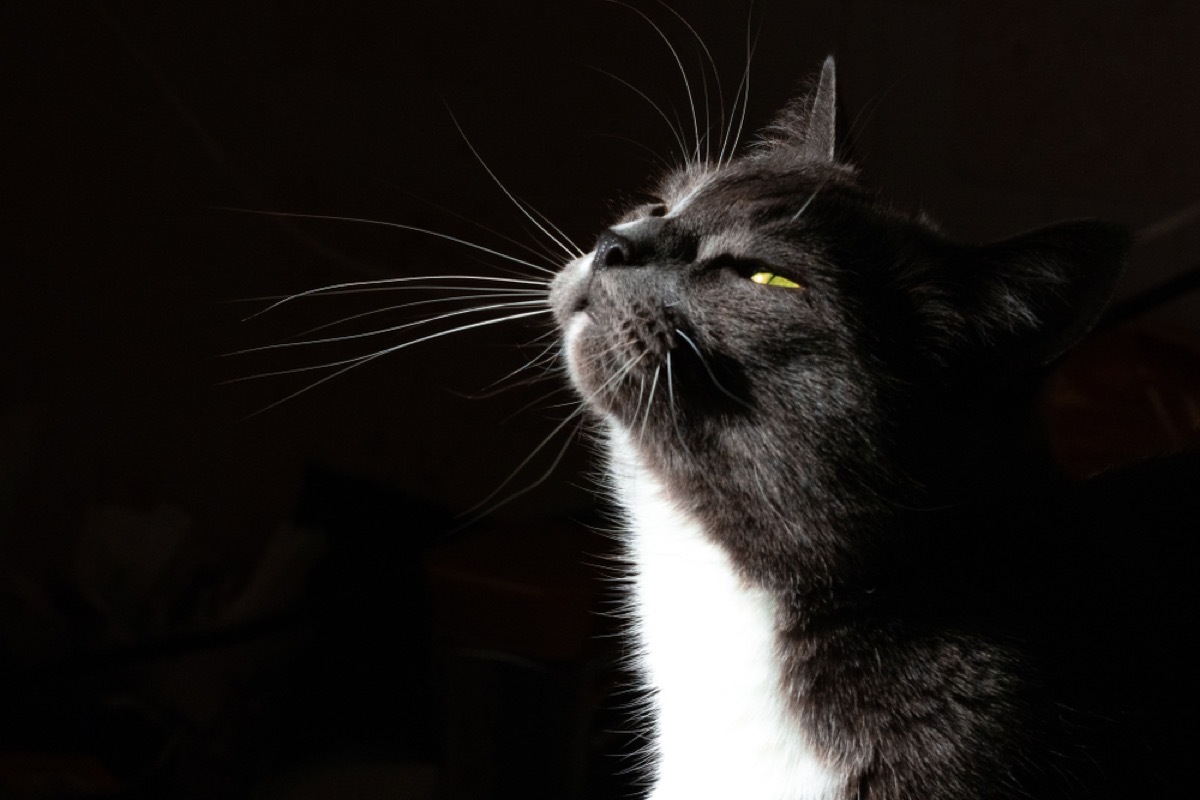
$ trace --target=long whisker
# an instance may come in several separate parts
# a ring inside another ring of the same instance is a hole
[[[707,71],[702,61],[700,67],[701,90],[703,102],[703,132],[702,136],[703,146],[703,156],[702,163],[711,164],[712,146],[712,135],[711,102],[709,88],[709,80]]]
[[[675,331],[696,353],[702,365],[718,390],[741,405],[747,408],[752,408],[746,401],[738,397],[723,386],[715,375],[700,349],[693,340],[676,327]]]
[[[480,293],[493,292],[502,288],[508,292],[524,292],[534,295],[544,295],[548,290],[549,282],[520,280],[518,286],[473,286],[396,283],[401,281],[435,280],[444,277],[448,279],[476,279],[493,280],[487,276],[461,275],[435,276],[408,278],[395,278],[344,284],[353,288],[335,289],[328,287],[320,288],[303,293],[298,293],[238,298],[222,301],[228,303],[268,303],[299,298],[303,296],[313,296],[330,297],[392,291],[449,290]],[[540,286],[544,288],[522,288],[529,283]],[[365,283],[383,285],[360,285]]]
[[[545,273],[552,273],[552,270],[506,253],[455,236],[424,228],[400,223],[345,216],[257,210],[228,207],[216,207],[224,210],[242,213],[276,217],[348,222],[386,227],[418,233],[448,241]],[[380,284],[387,283],[396,279],[382,279],[375,281],[361,281],[358,285]],[[294,295],[280,302],[322,291],[324,289],[316,289]],[[324,288],[344,288],[356,285],[353,281]],[[439,278],[454,277],[465,277],[483,280],[489,279],[482,276],[435,276]],[[527,280],[523,282],[542,286],[543,281]],[[519,280],[493,277],[489,280],[509,280],[515,282]],[[259,313],[264,313],[276,306],[272,306]]]
[[[547,267],[552,271],[557,271],[558,261],[558,256],[543,249],[536,248],[525,242],[505,234],[470,217],[460,213],[448,207],[383,180],[384,184],[413,198],[443,213],[468,223],[485,232],[519,248],[536,257],[548,259]],[[540,248],[542,244],[539,240],[538,244]]]
[[[645,390],[645,380],[644,376],[639,376],[639,390],[637,399],[634,404],[634,408],[635,410],[641,407],[642,398],[643,398]]]
[[[639,9],[620,0],[607,0],[625,7],[640,16],[658,35],[667,47],[676,64],[684,85],[691,113],[695,143],[694,160],[687,160],[685,152],[686,163],[690,164],[700,162],[700,137],[699,124],[693,91],[686,70],[676,49],[663,31],[649,16]]]
[[[491,382],[485,387],[485,391],[502,383],[517,374],[536,367],[548,365],[554,361],[556,357],[555,351],[557,342],[553,342],[544,347],[535,357],[527,361],[521,366],[498,379]]]
[[[544,281],[469,275],[435,275],[433,276],[416,276],[338,283],[303,291],[283,297],[263,309],[245,317],[242,321],[248,321],[288,303],[306,297],[328,294],[343,293],[352,293],[356,291],[366,291],[370,288],[402,288],[404,284],[435,280],[476,280],[488,283],[497,283],[521,286],[524,285],[542,287],[548,285]]]
[[[650,390],[645,409],[643,413],[643,417],[639,432],[639,438],[644,439],[644,435],[656,391],[658,384],[661,367],[661,364],[655,368],[653,376]]]
[[[502,422],[506,422],[535,407],[542,408],[546,408],[546,402],[552,397],[563,392],[570,390],[570,387],[560,382],[554,389],[541,395],[537,398],[528,402],[504,417]],[[559,408],[577,404],[577,399],[572,403],[556,403],[549,408]],[[520,385],[528,385],[537,381],[540,377],[536,377],[531,379]]]
[[[226,385],[279,376],[324,370],[349,364],[353,365],[381,354],[375,353],[364,356],[357,356],[311,365],[264,372],[221,381],[218,385]],[[455,328],[439,334],[435,334],[399,346],[394,349],[402,349],[410,344],[414,344],[444,335],[448,335],[474,326],[469,325],[462,328]],[[227,353],[226,356],[232,356],[254,352],[254,349]],[[498,318],[497,322],[529,315],[529,313]],[[429,319],[417,321],[414,325],[435,320]],[[256,349],[270,349],[268,347]]]
[[[647,354],[645,353],[627,363],[619,370],[609,377],[605,382],[595,389],[590,392],[587,401],[594,404],[598,398],[613,385],[622,380],[630,374]],[[618,347],[614,345],[605,352],[609,353],[616,351]]]
[[[670,171],[673,165],[657,150],[643,142],[627,137],[614,134],[600,133],[591,133],[590,136],[612,139],[627,144],[632,145],[650,156],[650,160],[664,171]]]
[[[229,379],[218,382],[218,385],[229,385],[288,375],[325,370],[348,365],[354,366],[367,360],[380,353],[374,353],[363,356],[356,356],[312,365],[268,371]]]
[[[493,489],[490,493],[477,503],[463,512],[463,516],[474,514],[484,507],[504,489],[527,464],[541,452],[557,433],[581,415],[584,410],[584,406],[579,406],[556,426],[551,431],[509,474],[506,478]]]
[[[751,37],[751,30],[753,11],[753,3],[751,3],[747,18],[746,41],[746,63],[735,96],[729,126],[724,137],[719,162],[728,154],[728,159],[732,160],[737,150],[744,128],[749,102],[751,68],[755,51],[757,47],[758,33]],[[738,106],[739,97],[741,101],[741,107],[739,113]],[[734,118],[738,120],[734,131]]]
[[[749,63],[748,61],[740,79],[735,93],[732,112],[728,121],[728,126],[723,134],[721,148],[718,158],[718,164],[725,163],[727,158],[731,160],[736,152],[739,140],[741,136],[747,108],[749,101]]]
[[[720,126],[724,125],[725,114],[724,99],[720,77],[720,72],[709,48],[698,32],[685,17],[663,0],[659,0],[659,4],[678,19],[689,31],[701,49],[711,70],[717,90]],[[705,80],[705,99],[706,161],[710,159],[711,155],[710,146],[712,137],[707,134],[711,126],[711,120],[708,104],[707,78]],[[702,69],[702,77],[706,77],[706,72]]]
[[[484,290],[477,294],[471,295],[457,295],[391,305],[362,312],[319,325],[289,337],[289,341],[333,327],[375,315],[428,305],[434,305],[471,300],[493,300],[538,297],[544,298],[545,293],[537,290],[496,292]],[[457,287],[414,287],[418,288],[459,288]]]
[[[358,366],[414,345],[463,331],[546,313],[552,313],[550,309],[540,309],[462,325],[448,330],[425,336],[364,356],[349,360],[322,365],[326,367],[341,366],[338,370],[313,382],[307,386],[288,395],[255,412],[248,417],[256,416],[309,391],[324,383],[341,375]],[[319,367],[278,371],[225,382],[232,383],[247,380],[305,371]]]
[[[666,364],[667,386],[669,406],[674,414],[675,406],[672,373],[671,354],[669,350],[666,354]]]
[[[447,107],[447,111],[460,136],[466,144],[476,159],[509,200],[549,239],[566,253],[569,258],[574,258],[583,254],[582,250],[575,246],[563,232],[543,215],[527,203],[517,198],[504,184],[484,160],[468,137],[452,111]]]
[[[555,339],[555,344],[557,344],[558,331],[555,329],[550,329],[539,335],[534,337],[528,344],[535,344],[545,339],[551,338]]]
[[[574,436],[568,436],[547,470],[528,485],[486,508],[480,508],[508,484],[525,465],[552,440],[552,438],[570,422],[576,421],[576,433],[581,423],[582,406],[565,419],[548,434],[529,456],[485,499],[463,513],[472,515],[451,532],[458,532],[486,517],[500,508],[541,485],[558,467],[569,449]]]
[[[331,343],[378,336],[423,325],[466,314],[501,309],[535,306],[543,306],[545,302],[538,300],[529,300],[469,307],[410,322],[375,330],[339,336],[283,342],[235,351],[229,354],[233,356],[278,349]]]
[[[671,351],[666,352],[666,368],[667,386],[669,406],[673,425],[678,440],[682,445],[684,440],[680,429],[673,385]]]
[[[681,152],[687,157],[688,148],[685,137],[679,128],[679,121],[672,122],[662,107],[644,92],[631,83],[609,71],[593,66],[592,69],[623,85],[635,93],[649,104],[667,126]]]
[[[805,201],[791,219],[793,223],[801,217],[822,189],[827,185],[829,178],[826,178],[819,182]]]

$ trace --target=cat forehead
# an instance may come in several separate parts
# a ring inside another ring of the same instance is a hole
[[[657,186],[656,202],[631,208],[611,230],[643,240],[674,241],[701,259],[723,256],[760,256],[765,248],[781,255],[779,248],[801,244],[800,229],[812,226],[811,213],[834,196],[846,191],[857,193],[853,170],[836,164],[792,161],[782,164],[773,159],[744,157],[719,165],[692,165],[667,174]]]
[[[715,169],[710,167],[681,169],[667,176],[660,185],[658,194],[668,216],[696,215],[716,216],[740,214],[760,216],[772,209],[782,212],[803,205],[819,192],[850,183],[850,173],[838,168],[815,163],[790,164],[785,168],[768,160],[742,159]]]

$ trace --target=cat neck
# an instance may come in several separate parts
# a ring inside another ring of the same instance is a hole
[[[609,467],[618,504],[623,507],[639,542],[648,543],[666,539],[665,530],[681,527],[681,520],[708,544],[719,550],[745,585],[769,592],[791,630],[818,624],[821,618],[862,611],[881,572],[889,569],[878,543],[892,539],[887,528],[904,522],[874,487],[828,468],[832,458],[817,466],[823,471],[801,473],[791,464],[760,465],[740,460],[711,441],[707,454],[667,452],[651,438],[643,439],[614,421],[608,419]]]
[[[780,637],[789,626],[787,609],[777,593],[747,577],[730,556],[647,467],[627,433],[614,425],[609,436],[611,486],[627,517],[627,554],[634,571],[628,609],[637,645],[635,662],[650,688],[649,701],[654,713],[655,798],[785,797],[806,800],[828,797],[840,780],[815,749],[798,718],[777,651]]]

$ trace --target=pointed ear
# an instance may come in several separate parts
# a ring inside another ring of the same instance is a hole
[[[1049,363],[1078,342],[1095,324],[1105,308],[1122,273],[1130,238],[1122,227],[1098,221],[1073,221],[1050,226],[982,247],[956,248],[949,263],[943,264],[936,277],[925,275],[926,316],[941,346],[956,352],[945,361],[964,368],[1027,367]]]
[[[829,55],[825,60],[815,86],[808,92],[789,103],[766,131],[766,143],[771,149],[786,148],[809,160],[833,162],[835,154],[836,100],[836,86],[835,63],[833,57]]]
[[[824,160],[834,161],[836,129],[836,82],[835,63],[832,56],[827,56],[823,64],[816,88],[812,95],[809,106],[808,121],[805,137],[807,147],[814,152],[824,154]]]

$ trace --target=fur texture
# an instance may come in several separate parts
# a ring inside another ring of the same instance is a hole
[[[1061,354],[1093,324],[1119,275],[1127,236],[1116,226],[1086,221],[1065,223],[991,245],[962,245],[880,202],[834,154],[834,71],[829,60],[810,94],[787,107],[756,147],[734,159],[685,167],[660,181],[654,202],[634,209],[601,234],[594,251],[565,267],[551,295],[571,376],[608,440],[613,484],[627,518],[635,638],[655,713],[653,800],[865,798],[920,800],[1073,796],[1079,790],[1118,797],[1157,781],[1169,787],[1171,766],[1139,730],[1118,729],[1134,712],[1121,705],[1086,706],[1115,681],[1095,670],[1078,603],[1059,615],[1051,598],[1077,589],[1078,542],[1058,527],[1073,511],[1048,520],[1010,469],[1012,391],[1019,376]],[[1069,630],[1074,654],[1051,660]],[[764,284],[764,276],[783,276],[793,288]]]

